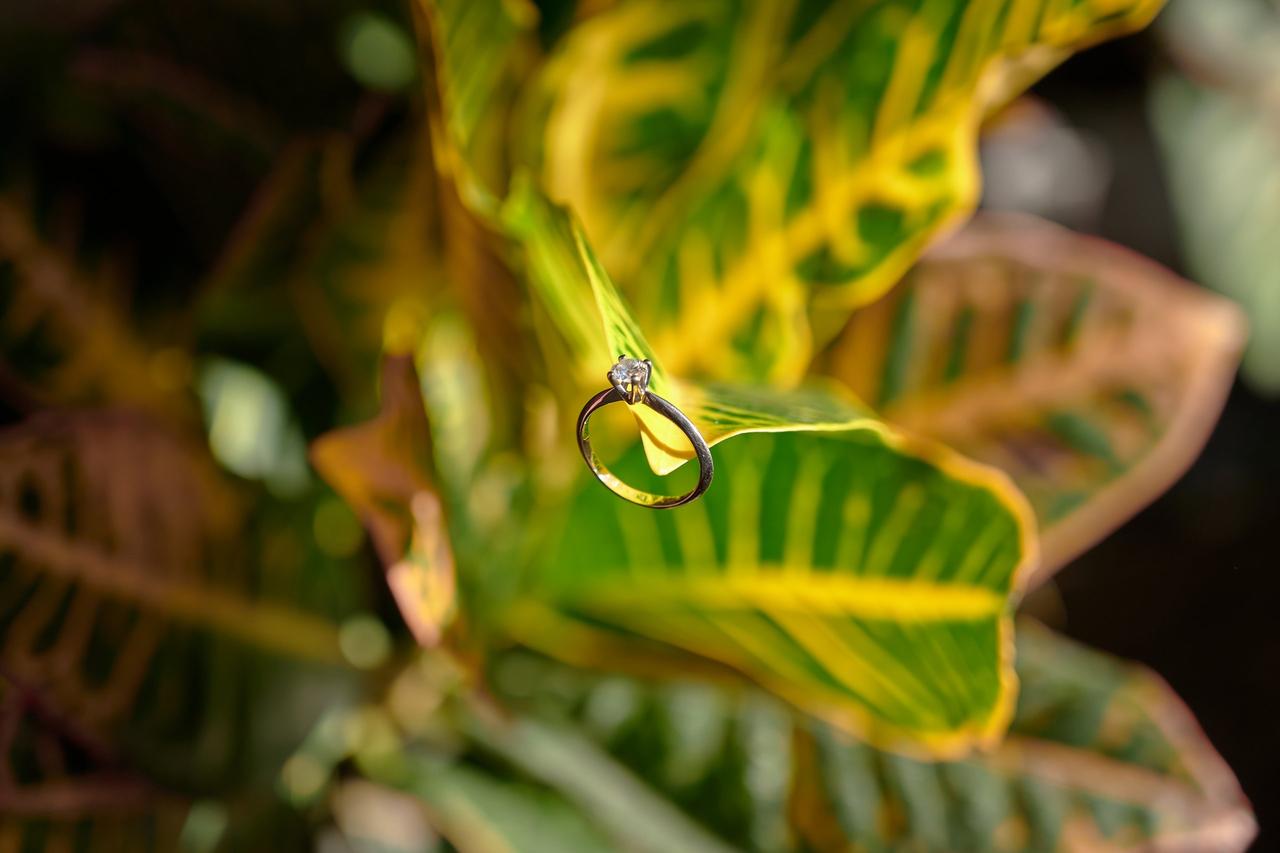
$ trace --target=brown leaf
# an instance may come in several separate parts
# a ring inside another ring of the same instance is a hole
[[[314,466],[360,517],[387,572],[388,583],[406,623],[420,644],[428,646],[438,643],[441,631],[453,613],[455,596],[454,565],[441,505],[434,488],[431,438],[417,375],[411,356],[394,354],[383,359],[382,408],[377,417],[363,424],[330,432],[313,443],[311,454]]]

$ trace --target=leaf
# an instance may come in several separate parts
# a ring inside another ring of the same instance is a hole
[[[160,414],[193,417],[192,401],[180,393],[190,370],[190,359],[178,349],[150,349],[135,337],[110,291],[118,285],[107,270],[93,276],[80,272],[59,250],[40,237],[25,210],[11,199],[0,198],[0,385],[9,399],[27,409],[58,403],[88,405],[107,402],[132,404]]]
[[[1035,552],[1027,510],[1000,474],[945,451],[868,429],[844,432],[762,434],[741,437],[718,452],[716,485],[698,503],[660,514],[612,499],[590,480],[572,504],[556,547],[548,549],[526,601],[513,612],[512,629],[525,644],[580,664],[626,665],[612,648],[624,639],[657,641],[729,665],[791,702],[880,745],[944,755],[998,739],[1009,717],[1013,692],[1008,604]],[[625,471],[623,478],[644,488],[643,472]]]
[[[526,716],[571,725],[606,751],[655,791],[734,849],[772,851],[793,849],[786,805],[792,769],[792,715],[779,701],[747,686],[694,680],[688,671],[671,680],[639,680],[617,675],[576,670],[522,650],[502,655],[495,668],[494,685],[504,700]]]
[[[38,696],[0,676],[0,845],[10,850],[120,850],[177,849],[185,806],[178,798],[163,794],[123,768],[100,744],[42,704]]]
[[[696,853],[728,853],[725,848],[585,738],[570,729],[530,719],[497,720],[491,712],[474,707],[467,721],[467,730],[484,745],[526,773],[561,793],[611,837],[615,844],[640,853],[663,853],[674,850]]]
[[[40,415],[0,432],[0,660],[5,676],[103,740],[119,747],[139,766],[174,783],[211,785],[232,773],[249,773],[270,762],[292,734],[279,728],[297,709],[288,703],[291,693],[303,690],[337,701],[345,674],[335,627],[324,619],[255,591],[268,583],[247,566],[239,541],[250,534],[238,517],[237,504],[206,459],[180,439],[135,415],[87,412],[75,415]],[[251,700],[269,700],[273,712],[255,716]]]
[[[357,513],[370,534],[386,571],[388,583],[405,622],[420,645],[434,646],[455,612],[455,568],[441,505],[434,488],[431,434],[424,409],[421,389],[411,355],[390,356],[383,360],[382,409],[378,416],[365,424],[329,432],[312,444],[312,461],[321,474]]]
[[[1024,618],[1017,626],[1019,701],[1008,737],[990,751],[950,762],[926,762],[870,748],[814,720],[788,713],[754,691],[685,680],[643,681],[576,670],[521,652],[504,658],[496,671],[496,686],[522,712],[571,722],[653,787],[738,849],[768,851],[797,849],[950,851],[1011,850],[1242,850],[1255,830],[1249,807],[1232,775],[1171,689],[1146,669],[1079,646]]]
[[[579,226],[564,209],[551,204],[525,180],[517,183],[504,211],[505,224],[524,250],[528,276],[536,296],[563,340],[578,389],[606,387],[605,373],[619,354],[652,361],[649,390],[675,404],[693,421],[710,447],[743,433],[846,429],[855,426],[876,426],[857,403],[829,393],[829,389],[776,390],[762,386],[738,386],[721,383],[697,384],[681,381],[668,374],[658,353],[651,348],[623,300],[596,259]],[[650,467],[658,474],[670,473],[694,455],[692,448],[676,426],[644,405],[630,406],[641,430]]]
[[[1280,393],[1280,266],[1274,236],[1280,228],[1280,198],[1274,189],[1280,174],[1280,135],[1276,130],[1276,112],[1267,95],[1243,89],[1213,90],[1180,78],[1168,77],[1152,92],[1152,114],[1189,265],[1197,279],[1242,304],[1253,328],[1243,366],[1244,376],[1257,388],[1272,395]],[[1280,17],[1271,11],[1271,39],[1280,41]],[[1266,30],[1256,22],[1250,32],[1256,37]]]
[[[517,138],[527,142],[521,159],[535,167],[553,198],[567,202],[581,218],[609,273],[621,282],[672,373],[688,376],[793,382],[805,372],[813,346],[835,331],[850,309],[878,297],[900,278],[933,235],[969,214],[978,198],[974,134],[984,114],[1072,50],[1145,23],[1161,5],[1159,0],[1090,0],[1072,3],[938,0],[883,2],[649,2],[619,4],[588,21],[567,38],[527,97]]]
[[[1029,621],[1019,622],[1019,674],[1023,688],[1010,736],[988,754],[957,762],[929,764],[873,751],[817,726],[799,752],[801,780],[796,805],[801,831],[810,841],[864,849],[909,848],[924,851],[1003,849],[1055,850],[1245,850],[1256,829],[1249,807],[1232,775],[1171,689],[1149,671],[1080,647]]]
[[[875,406],[893,426],[941,441],[969,458],[1004,469],[1031,502],[1039,523],[1043,558],[1030,583],[1037,583],[1113,529],[1168,487],[1194,459],[1215,422],[1233,378],[1245,330],[1239,311],[1231,304],[1118,247],[1025,216],[985,214],[955,238],[932,250],[902,284],[876,303],[856,312],[825,359],[825,370]]]
[[[405,786],[423,801],[431,814],[433,826],[461,853],[490,853],[496,851],[515,853],[559,853],[563,851],[607,851],[614,850],[594,827],[554,792],[495,776],[474,768],[410,756],[412,780]]]
[[[442,178],[455,183],[462,198],[469,206],[492,215],[504,194],[508,168],[505,149],[508,106],[533,57],[532,33],[539,12],[529,0],[416,0],[414,8],[420,47],[426,56],[425,67],[431,71],[427,95],[438,138],[434,149]]]

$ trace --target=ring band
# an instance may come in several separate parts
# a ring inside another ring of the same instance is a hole
[[[710,485],[713,475],[713,458],[706,442],[691,421],[673,404],[647,390],[648,366],[646,362],[633,362],[620,357],[619,364],[644,364],[643,376],[632,377],[628,387],[617,381],[615,372],[611,371],[609,377],[612,386],[593,396],[582,409],[577,421],[577,437],[579,448],[586,463],[600,482],[617,496],[636,504],[652,508],[674,508],[688,503],[700,497]],[[589,441],[588,422],[594,411],[615,402],[642,403],[674,423],[691,442],[699,463],[699,478],[693,489],[683,495],[673,496],[658,495],[635,489],[610,472],[594,451]]]

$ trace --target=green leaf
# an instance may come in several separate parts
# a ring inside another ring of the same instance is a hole
[[[1172,691],[1152,673],[1073,644],[1030,621],[1019,623],[1018,670],[1023,689],[1009,737],[987,754],[962,761],[931,764],[873,751],[821,726],[813,727],[797,758],[801,776],[795,807],[802,834],[811,842],[872,850],[908,848],[923,851],[1020,849],[1185,849],[1244,850],[1255,833],[1255,823],[1236,781]]]
[[[952,851],[1096,849],[1245,849],[1255,829],[1250,809],[1232,775],[1171,689],[1149,671],[1074,644],[1029,619],[1017,624],[1019,699],[1008,737],[989,751],[954,761],[928,762],[874,749],[802,715],[791,714],[755,691],[689,681],[644,681],[571,669],[522,652],[506,657],[496,669],[495,685],[515,706],[551,719],[570,720],[659,792],[739,850]]]
[[[475,768],[412,755],[409,759],[410,780],[404,787],[422,800],[431,814],[434,827],[462,853],[488,853],[494,851],[517,853],[560,853],[564,851],[605,852],[615,849],[581,814],[553,791],[495,776]]]
[[[1013,700],[1008,606],[1022,570],[1035,559],[1027,509],[1001,475],[942,449],[869,429],[845,432],[760,434],[741,437],[718,452],[716,484],[700,502],[668,512],[655,512],[611,498],[593,481],[587,481],[567,515],[558,546],[548,549],[527,601],[513,613],[513,631],[527,644],[580,663],[625,666],[618,639],[657,641],[733,667],[780,696],[876,743],[950,754],[1000,737]],[[618,468],[624,479],[645,488],[644,471]]]
[[[505,193],[508,168],[506,151],[508,111],[522,77],[527,73],[535,51],[533,36],[539,12],[529,0],[416,0],[414,7],[419,40],[429,71],[427,97],[440,142],[435,153],[442,177],[455,183],[463,200],[472,207],[492,214]]]
[[[550,203],[527,181],[518,181],[503,212],[507,230],[520,242],[533,292],[562,339],[577,385],[569,387],[584,395],[607,385],[605,374],[618,354],[652,361],[649,390],[675,404],[694,422],[709,446],[745,433],[834,430],[874,425],[860,405],[822,389],[781,391],[763,386],[748,387],[719,383],[698,384],[681,381],[668,374],[658,353],[654,351],[592,251],[580,227],[564,209]],[[643,405],[630,406],[640,428],[651,468],[659,474],[669,473],[694,456],[691,447],[675,425]]]
[[[493,713],[474,706],[466,725],[468,732],[487,748],[506,759],[518,769],[558,791],[582,811],[619,846],[642,853],[663,853],[672,849],[694,853],[727,853],[728,850],[582,735],[571,728],[530,719],[498,719]]]
[[[1043,558],[1031,583],[1037,583],[1127,519],[1169,486],[1197,455],[1216,420],[1231,385],[1243,341],[1244,322],[1235,306],[1120,248],[1029,217],[988,214],[927,255],[902,284],[876,303],[858,310],[823,360],[825,371],[873,404],[892,426],[941,441],[969,458],[1004,469],[1033,504],[1039,524]]]
[[[206,459],[187,442],[135,415],[91,412],[73,415],[44,414],[0,432],[0,659],[5,675],[159,778],[178,784],[209,785],[258,772],[293,746],[292,714],[302,712],[290,698],[303,689],[337,703],[349,686],[334,624],[295,606],[296,588],[285,598],[264,595],[283,574],[262,575],[246,569],[244,542],[254,537],[239,515],[238,502]],[[305,579],[294,576],[291,584],[305,589]]]
[[[1152,94],[1152,114],[1189,266],[1198,280],[1241,303],[1251,323],[1250,343],[1244,357],[1243,373],[1254,386],[1272,395],[1280,393],[1280,257],[1273,237],[1280,228],[1280,195],[1273,190],[1280,171],[1280,136],[1276,130],[1276,110],[1268,95],[1245,88],[1213,90],[1180,78],[1166,77]],[[1270,12],[1270,38],[1280,44],[1280,15]],[[1255,22],[1250,34],[1256,37],[1267,31],[1263,22]]]
[[[1073,50],[1145,23],[1161,5],[1159,0],[1087,0],[1073,3],[939,0],[675,3],[652,0],[621,4],[589,20],[567,38],[528,95],[517,137],[527,143],[521,159],[537,168],[552,197],[567,202],[581,218],[606,267],[635,302],[639,318],[674,374],[793,381],[803,374],[812,352],[855,306],[878,297],[902,276],[933,234],[968,215],[977,202],[975,134],[983,115]]]

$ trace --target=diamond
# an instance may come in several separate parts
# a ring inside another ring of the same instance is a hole
[[[626,388],[646,389],[650,376],[650,366],[646,361],[633,359],[621,355],[619,361],[613,365],[609,372],[608,377],[611,383]]]

